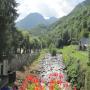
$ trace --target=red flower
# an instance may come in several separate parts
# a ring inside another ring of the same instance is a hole
[[[74,90],[77,90],[76,87],[77,86],[74,86]]]

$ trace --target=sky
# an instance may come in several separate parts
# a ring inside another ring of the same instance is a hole
[[[19,3],[17,8],[19,15],[18,19],[16,20],[18,21],[22,19],[28,15],[28,14],[33,13],[37,13],[35,12],[42,14],[43,15],[45,19],[47,19],[51,17],[55,17],[59,18],[64,16],[68,14],[74,9],[76,5],[85,0],[16,0],[17,2],[18,3]]]

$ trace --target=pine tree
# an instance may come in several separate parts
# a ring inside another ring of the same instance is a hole
[[[10,52],[12,45],[11,47],[13,39],[12,36],[13,30],[16,30],[15,25],[15,21],[17,17],[18,13],[17,15],[16,10],[17,2],[16,4],[15,0],[0,0],[0,60],[2,61],[3,60],[3,56],[8,56]]]

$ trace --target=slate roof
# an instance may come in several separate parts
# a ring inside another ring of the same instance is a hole
[[[89,38],[81,38],[80,43],[81,41],[81,44],[85,45],[89,45],[90,43],[90,42]]]

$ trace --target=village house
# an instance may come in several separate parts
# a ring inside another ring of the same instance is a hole
[[[79,42],[79,50],[87,50],[90,43],[90,42],[89,38],[81,38]]]

